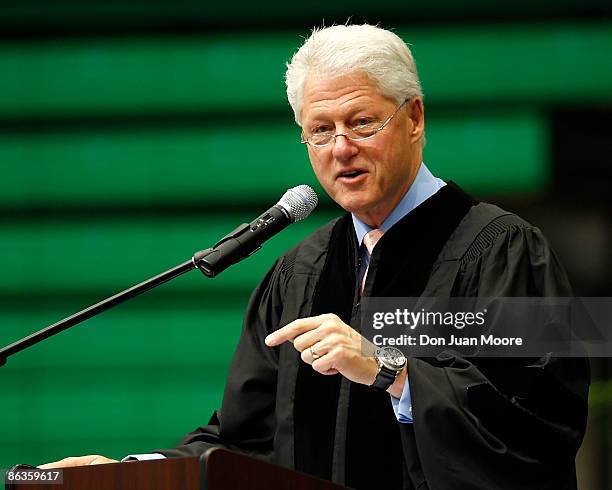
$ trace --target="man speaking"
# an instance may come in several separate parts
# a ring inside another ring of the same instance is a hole
[[[286,67],[287,94],[314,172],[325,191],[348,213],[322,227],[278,259],[251,296],[220,409],[206,425],[187,435],[178,447],[135,457],[142,459],[196,455],[218,444],[358,489],[576,489],[575,458],[585,430],[587,409],[588,365],[584,360],[555,358],[494,360],[445,356],[418,358],[363,356],[359,322],[361,297],[483,297],[572,296],[566,276],[541,232],[517,216],[472,198],[455,185],[436,178],[422,161],[425,125],[422,93],[414,61],[407,45],[392,32],[369,25],[340,25],[314,31]],[[46,467],[112,462],[100,455],[66,459]]]

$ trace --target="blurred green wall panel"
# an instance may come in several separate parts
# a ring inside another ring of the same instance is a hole
[[[0,93],[5,94],[0,101],[0,115],[7,116],[117,114],[208,110],[230,111],[265,108],[283,103],[284,84],[282,75],[283,61],[291,55],[295,42],[289,42],[292,38],[282,35],[259,33],[255,38],[242,34],[197,38],[88,39],[69,41],[0,45]]]
[[[96,39],[78,41],[3,44],[0,48],[0,116],[7,117],[143,114],[168,112],[237,111],[288,108],[283,85],[284,65],[301,41],[299,33],[218,34],[213,37]],[[612,100],[612,66],[609,62],[609,53],[612,48],[612,24],[598,23],[509,25],[468,27],[399,29],[400,33],[413,47],[428,100],[439,104],[478,101],[513,101],[518,100],[564,102],[568,96],[590,101]]]
[[[184,202],[245,204],[254,200],[278,199],[287,188],[304,183],[315,185],[316,180],[310,168],[305,147],[299,143],[299,128],[274,122],[263,126],[226,122],[222,127],[153,128],[97,129],[39,134],[26,133],[0,136],[0,160],[7,170],[0,197],[0,205],[29,205],[95,203],[117,203],[128,206],[135,203],[155,204]]]
[[[92,367],[149,366],[157,371],[164,366],[195,368],[212,365],[228,365],[234,351],[242,324],[243,314],[249,294],[228,294],[224,299],[218,296],[208,297],[204,294],[190,297],[191,301],[177,301],[161,294],[149,293],[149,298],[141,297],[114,308],[11,357],[2,373],[8,368],[46,369],[50,367]],[[73,313],[57,296],[53,304],[41,305],[33,300],[29,307],[12,308],[0,307],[0,345],[5,345]]]
[[[493,111],[487,115],[482,114],[477,117],[471,114],[435,120],[426,124],[427,144],[424,151],[425,160],[436,175],[446,180],[453,180],[472,192],[481,193],[536,192],[543,190],[550,184],[552,172],[548,144],[548,126],[545,117],[535,113],[523,112]]]
[[[0,206],[91,205],[156,205],[168,203],[228,203],[237,204],[278,199],[285,189],[305,182],[320,189],[312,172],[305,149],[298,141],[299,133],[296,127],[271,122],[262,128],[238,123],[217,128],[161,128],[56,132],[0,136],[0,160],[5,165]],[[426,162],[443,177],[455,180],[469,190],[493,192],[503,190],[530,191],[544,186],[547,165],[545,121],[536,112],[520,110],[516,112],[470,112],[455,116],[427,117],[427,135],[429,142],[425,154]],[[496,172],[482,172],[494,167]]]
[[[3,279],[0,283],[0,293],[21,294],[26,295],[51,291],[55,293],[96,292],[104,297],[142,281],[189,259],[195,251],[211,246],[241,223],[249,222],[266,208],[243,213],[207,216],[200,218],[163,217],[135,220],[118,216],[114,219],[70,220],[72,219],[35,222],[24,221],[4,223],[0,243],[1,268]],[[296,223],[264,244],[261,250],[216,278],[208,279],[196,270],[161,286],[159,291],[201,291],[204,296],[208,290],[229,291],[254,287],[278,256],[293,246],[301,239],[339,213],[323,211],[315,212],[305,221]]]
[[[187,370],[169,367],[163,369],[139,370],[133,371],[127,365],[124,369],[102,368],[98,370],[76,368],[72,371],[48,369],[34,376],[30,373],[24,373],[15,378],[15,383],[4,383],[3,401],[9,413],[13,414],[13,424],[8,424],[3,420],[3,441],[19,441],[26,422],[30,424],[29,430],[37,429],[49,440],[65,437],[82,441],[91,438],[102,438],[111,431],[115,434],[128,433],[134,437],[143,437],[152,430],[168,432],[185,424],[168,416],[177,400],[191,400],[190,408],[186,411],[192,426],[207,422],[215,407],[220,405],[226,371],[226,367]],[[145,412],[141,421],[135,424],[133,417],[122,417],[121,413],[130,414],[138,410]],[[64,418],[71,420],[72,426],[68,428],[55,422]],[[31,401],[30,407],[24,407],[21,400],[26,397]],[[43,413],[36,409],[42,406],[47,407]],[[92,418],[96,423],[87,424]]]
[[[413,28],[398,28],[397,33],[410,45],[416,60],[427,103],[459,105],[475,102],[500,103],[522,101],[537,103],[566,103],[569,96],[573,102],[580,101],[600,102],[612,100],[612,65],[609,61],[609,54],[612,49],[612,22],[603,19],[601,22],[496,24],[488,25],[459,25],[451,27]]]
[[[174,446],[184,434],[207,422],[213,411],[220,406],[223,386],[227,372],[226,367],[208,366],[200,368],[168,367],[139,369],[134,367],[117,368],[100,366],[96,368],[35,369],[28,371],[2,371],[3,417],[0,426],[2,441],[0,448],[0,466],[5,468],[19,461],[39,463],[73,454],[108,452],[110,456],[121,457],[130,452],[143,452],[157,448]],[[31,447],[28,441],[36,441],[37,448]]]
[[[420,31],[411,41],[411,31],[400,29],[399,34],[412,43],[427,101],[438,103],[463,104],[475,102],[529,101],[537,103],[555,103],[580,102],[600,102],[612,100],[612,64],[609,60],[612,47],[612,24],[608,21],[594,23],[556,24],[536,24],[461,26],[451,28]]]

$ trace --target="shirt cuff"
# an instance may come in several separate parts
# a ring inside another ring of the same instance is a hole
[[[121,460],[121,462],[134,461],[134,460],[141,461],[145,461],[162,459],[166,459],[165,455],[158,453],[147,453],[145,454],[132,454],[127,456]]]
[[[412,410],[411,396],[409,382],[408,377],[406,377],[400,400],[392,396],[391,395],[391,400],[392,404],[397,420],[401,423],[413,423]]]

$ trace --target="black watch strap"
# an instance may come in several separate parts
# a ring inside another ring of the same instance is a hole
[[[381,365],[378,373],[371,387],[377,390],[382,391],[386,391],[394,382],[397,376],[398,371],[393,370]]]

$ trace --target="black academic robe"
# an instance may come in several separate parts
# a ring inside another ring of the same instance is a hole
[[[200,454],[212,445],[222,445],[356,488],[455,489],[576,489],[574,458],[585,431],[589,374],[585,359],[562,359],[550,356],[540,359],[468,359],[452,356],[407,359],[414,424],[400,424],[395,417],[388,394],[350,382],[341,376],[322,376],[300,360],[299,354],[289,342],[272,349],[263,344],[267,334],[297,318],[332,312],[358,329],[359,299],[356,277],[358,250],[351,219],[348,213],[316,231],[275,262],[250,299],[241,335],[227,381],[221,410],[214,414],[209,424],[187,435],[176,448],[158,451],[170,457]],[[369,296],[484,297],[513,296],[571,296],[567,277],[540,231],[516,216],[486,203],[477,203],[451,182],[406,216],[382,237],[371,258],[364,294]]]

